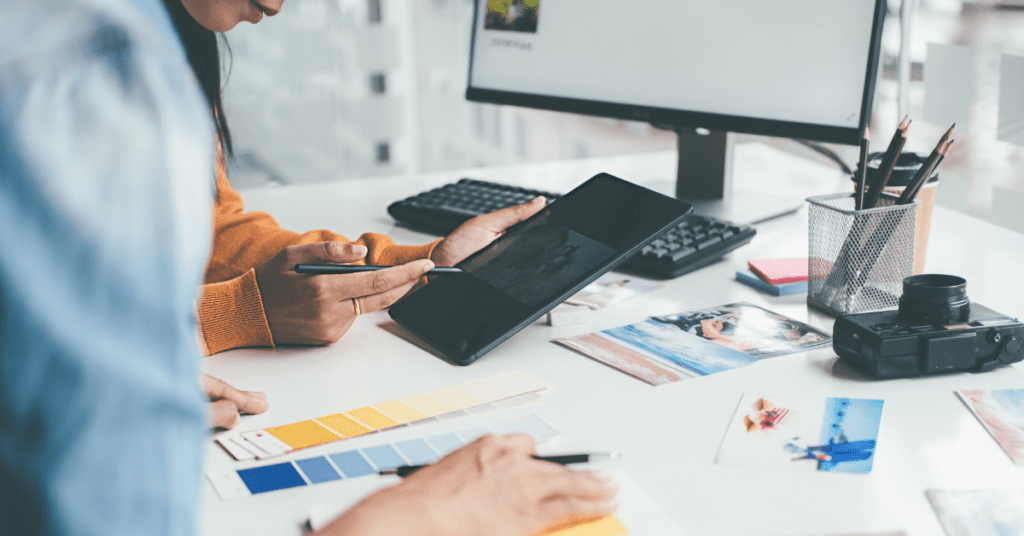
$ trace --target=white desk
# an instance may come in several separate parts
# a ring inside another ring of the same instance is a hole
[[[646,317],[741,301],[757,304],[831,331],[832,319],[806,307],[803,295],[773,298],[734,281],[734,272],[752,258],[807,255],[806,209],[797,214],[759,227],[753,242],[717,264],[672,281],[659,291],[598,311],[591,324],[556,328],[533,324],[468,368],[449,365],[405,338],[384,311],[363,316],[340,342],[330,347],[238,350],[206,358],[206,369],[241,388],[266,391],[272,408],[264,415],[243,417],[242,430],[285,424],[510,370],[521,370],[553,382],[555,389],[545,402],[465,419],[495,422],[534,412],[562,431],[562,437],[547,452],[618,451],[626,456],[620,464],[689,535],[775,536],[905,529],[910,536],[941,535],[942,531],[923,490],[1019,487],[1024,483],[1024,469],[1013,464],[952,391],[963,388],[999,389],[1024,387],[1020,365],[981,374],[961,374],[875,382],[849,369],[828,349],[770,359],[744,368],[656,388],[550,342],[552,338],[591,332],[638,321]],[[885,398],[880,437],[871,474],[798,473],[717,465],[713,461],[727,425],[743,392]],[[425,243],[433,238],[394,225],[384,208],[394,200],[466,176],[509,182],[563,192],[602,170],[639,182],[673,173],[674,155],[656,154],[407,177],[377,178],[243,192],[250,209],[268,210],[290,229],[328,228],[354,237],[368,231],[388,233],[400,243]],[[961,275],[967,279],[969,297],[1010,316],[1024,316],[1024,290],[1017,275],[1024,260],[1024,236],[939,207],[935,211],[927,270]],[[208,483],[203,481],[204,534],[286,535],[299,533],[311,504],[350,503],[385,480],[363,477],[221,502]],[[787,177],[771,179],[810,196],[846,187],[837,171],[792,163]],[[291,459],[390,442],[404,435],[419,436],[434,429],[418,428],[358,438],[302,451],[281,459]],[[737,165],[737,174],[772,173],[760,158],[768,153],[752,147]],[[242,468],[210,440],[207,447],[207,469]]]

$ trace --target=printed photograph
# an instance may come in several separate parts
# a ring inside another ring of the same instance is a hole
[[[957,394],[1016,465],[1024,465],[1024,390],[960,390]]]
[[[1024,534],[1024,489],[1001,489],[999,490],[927,490],[926,495],[948,536],[1003,536]]]
[[[793,471],[820,471],[854,473],[870,473],[878,437],[883,401],[863,399],[757,395],[748,394],[743,397],[726,433],[716,459],[720,464],[777,468]]]
[[[771,357],[799,352],[830,345],[832,339],[828,333],[798,321],[760,307],[745,303],[735,303],[683,313],[651,318],[657,322],[674,326],[679,330],[702,338],[717,344],[737,350],[758,358]]]
[[[488,0],[484,28],[490,30],[509,31],[531,33],[537,33],[538,20],[539,0]]]
[[[659,385],[725,371],[753,364],[757,359],[738,351],[714,344],[679,330],[672,326],[651,320],[611,329],[596,333],[554,340],[554,342],[618,369],[653,385]]]
[[[661,288],[661,283],[636,277],[612,273],[607,273],[570,298],[565,301],[565,303],[584,306],[594,310],[625,301],[635,296],[648,293]]]

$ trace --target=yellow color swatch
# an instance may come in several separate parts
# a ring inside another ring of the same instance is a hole
[[[370,427],[376,430],[392,427],[399,423],[371,407],[364,407],[353,410],[345,412],[348,416],[356,419]]]
[[[272,428],[264,430],[288,445],[294,449],[299,449],[335,441],[340,437],[311,419],[310,420]]]
[[[398,400],[393,400],[377,404],[372,407],[389,415],[397,420],[401,423],[408,423],[428,418],[427,416],[405,404]]]
[[[440,402],[426,394],[422,393],[421,394],[413,395],[399,399],[404,403],[431,417],[455,411],[455,408],[450,407]]]
[[[453,407],[457,409],[464,409],[480,405],[480,401],[466,394],[455,387],[447,387],[428,392],[429,395],[445,404]]]
[[[559,526],[542,533],[542,536],[619,536],[628,535],[629,531],[612,515],[596,520]]]
[[[372,431],[356,422],[342,413],[339,413],[327,416],[320,417],[316,420],[328,427],[346,438],[360,435],[368,433]]]

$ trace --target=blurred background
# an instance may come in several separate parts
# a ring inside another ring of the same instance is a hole
[[[658,151],[675,150],[676,134],[645,123],[467,102],[465,96],[474,0],[289,0],[281,14],[255,26],[243,24],[227,35],[225,105],[236,151],[228,174],[237,189],[260,188],[299,183]],[[906,150],[928,152],[951,122],[957,122],[956,148],[942,166],[939,204],[1024,232],[1024,0],[987,1],[925,0],[891,0],[883,38],[882,57],[871,124],[873,148],[883,150],[906,109],[914,120]],[[903,7],[907,23],[910,82],[901,107],[897,79],[901,36],[898,14]],[[827,163],[826,159],[793,140],[737,134],[737,143],[758,141]],[[829,146],[854,168],[856,147]]]

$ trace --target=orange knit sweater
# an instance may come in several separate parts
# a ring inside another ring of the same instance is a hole
[[[326,241],[352,242],[344,236],[325,230],[318,230],[300,234],[282,229],[273,217],[263,212],[245,212],[242,197],[230,186],[222,160],[217,167],[217,199],[215,209],[213,252],[206,272],[198,308],[198,319],[200,331],[208,355],[234,348],[253,346],[273,346],[274,342],[263,308],[254,269],[288,246]],[[438,241],[422,246],[397,246],[387,235],[367,233],[354,242],[369,248],[364,262],[374,265],[395,265],[429,257]]]

